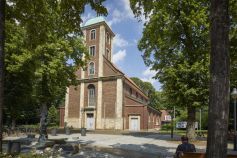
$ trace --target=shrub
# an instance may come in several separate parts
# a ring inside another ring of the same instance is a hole
[[[161,130],[165,130],[168,131],[166,130],[171,130],[172,125],[171,124],[171,123],[167,124],[163,124],[161,128]]]
[[[48,111],[48,122],[49,126],[54,127],[59,125],[59,115],[58,111],[54,105],[50,107]]]

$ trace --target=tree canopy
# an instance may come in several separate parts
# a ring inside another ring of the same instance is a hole
[[[139,50],[143,51],[143,57],[145,64],[157,72],[155,78],[159,79],[163,86],[163,90],[167,97],[170,103],[176,106],[188,108],[188,136],[192,139],[194,136],[194,131],[195,127],[194,123],[195,119],[195,108],[207,105],[208,103],[208,91],[209,71],[208,67],[209,63],[209,55],[208,53],[210,49],[208,37],[209,32],[208,9],[208,4],[204,1],[179,1],[181,0],[167,1],[163,0],[150,2],[143,0],[131,0],[131,7],[135,15],[139,17],[143,13],[150,19],[145,23],[142,37],[139,42],[138,46]]]
[[[163,104],[164,105],[163,99],[162,92],[156,91],[156,90],[153,85],[149,82],[145,82],[140,79],[136,77],[131,77],[131,78],[139,87],[149,98],[149,106],[151,106],[157,109],[162,109],[164,108]]]
[[[88,5],[99,14],[107,15],[107,10],[102,4],[104,0],[70,0],[72,1],[64,0],[39,0],[35,1],[21,0],[8,0],[6,6],[6,45],[5,50],[6,54],[5,63],[6,61],[5,94],[7,100],[5,104],[9,113],[21,114],[26,105],[32,106],[32,104],[41,108],[41,125],[46,123],[47,119],[47,107],[51,105],[58,105],[63,99],[66,92],[66,87],[70,85],[75,85],[78,83],[75,72],[80,67],[85,66],[88,56],[88,49],[84,46],[80,24],[83,22],[80,15],[84,12],[86,4]],[[12,112],[13,107],[19,109],[17,113],[15,109]]]

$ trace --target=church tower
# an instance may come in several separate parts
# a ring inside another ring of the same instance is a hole
[[[88,48],[90,56],[90,58],[86,71],[84,71],[84,75],[81,76],[81,79],[88,78],[97,78],[102,77],[104,76],[103,69],[103,64],[104,60],[103,56],[110,61],[112,61],[112,41],[114,36],[115,36],[111,29],[107,24],[104,18],[102,17],[98,17],[88,20],[82,28],[85,40],[85,43]]]

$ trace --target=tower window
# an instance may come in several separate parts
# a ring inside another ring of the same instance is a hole
[[[89,75],[94,75],[95,73],[95,65],[92,61],[89,65]]]
[[[91,56],[95,56],[95,46],[91,46],[89,49],[89,53]]]
[[[108,32],[107,31],[106,38],[106,42],[110,44],[110,36]]]
[[[106,56],[108,60],[109,58],[109,54],[110,52],[108,48],[106,51]]]
[[[95,100],[96,96],[95,98],[95,86],[91,84],[88,86],[88,106],[95,106],[95,102],[96,104]]]
[[[91,29],[90,36],[91,41],[92,40],[96,39],[96,30],[94,28],[92,31]]]

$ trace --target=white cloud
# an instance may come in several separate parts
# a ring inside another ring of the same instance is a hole
[[[130,1],[128,0],[121,0],[117,2],[120,2],[120,5],[122,9],[121,10],[115,9],[112,11],[112,19],[109,21],[108,22],[109,26],[113,26],[111,25],[116,24],[124,20],[130,19],[134,19],[134,15],[130,7]]]
[[[144,74],[142,75],[148,77],[152,77],[156,75],[156,71],[152,70],[151,71],[151,67],[148,67],[145,71],[144,70],[142,74]]]
[[[152,70],[151,71],[151,67],[148,67],[147,69],[142,72],[143,77],[141,79],[142,81],[149,82],[154,86],[154,82],[155,83],[158,81],[152,78],[156,75],[156,71]]]
[[[127,42],[124,38],[122,38],[120,34],[117,34],[113,40],[113,46],[116,47],[120,48],[128,46],[129,42],[128,44],[128,40]]]
[[[118,63],[120,61],[124,60],[124,59],[126,55],[126,51],[124,48],[123,50],[119,50],[118,52],[113,55],[113,60],[112,58],[113,62],[114,63]]]
[[[145,82],[150,82],[153,86],[156,81],[155,79],[149,78],[141,78],[141,80]]]
[[[81,17],[84,24],[87,20],[88,20],[94,17],[91,13],[87,13],[89,14],[84,15]]]
[[[134,15],[130,7],[130,1],[128,0],[121,0],[123,7],[124,5],[124,9],[126,13],[126,15],[130,18],[134,18]]]

